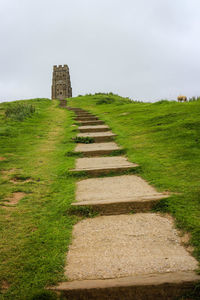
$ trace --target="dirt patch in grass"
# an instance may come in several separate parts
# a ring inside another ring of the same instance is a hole
[[[9,289],[10,285],[6,280],[3,280],[0,285],[1,289],[1,292],[4,293]]]
[[[7,159],[5,157],[1,157],[0,155],[0,161],[3,161]]]
[[[185,233],[181,238],[182,243],[184,244],[188,244],[191,238],[191,235],[189,233]]]
[[[184,233],[181,237],[181,244],[185,247],[188,252],[192,254],[194,250],[194,248],[190,243],[191,238],[191,234],[189,233]]]
[[[9,175],[14,173],[15,171],[16,173],[16,169],[15,168],[11,168],[13,169],[3,170],[1,171],[3,175]]]
[[[10,201],[6,203],[8,204],[6,205],[14,205],[18,204],[19,201],[26,196],[26,193],[20,192],[14,192],[11,197],[7,198],[6,200]]]
[[[7,170],[1,170],[2,178],[7,179],[9,175],[10,175],[16,172],[16,169],[14,168]]]
[[[30,178],[23,178],[16,176],[17,177],[12,177],[14,178],[10,179],[10,183],[11,182],[15,184],[24,183],[32,182],[32,179]]]

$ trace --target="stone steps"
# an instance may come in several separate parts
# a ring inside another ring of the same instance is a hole
[[[105,123],[101,120],[94,120],[92,121],[79,121],[80,125],[83,126],[97,125],[101,125]]]
[[[79,117],[91,117],[95,116],[90,113],[80,112],[81,113],[76,113],[76,116]]]
[[[108,155],[113,153],[121,149],[116,143],[112,142],[108,142],[104,143],[103,142],[101,143],[81,144],[77,144],[75,151],[77,153],[81,153],[85,156],[87,157],[94,156],[101,156],[106,154]]]
[[[98,212],[102,215],[114,215],[133,212],[143,212],[150,211],[157,202],[161,199],[169,197],[169,194],[164,194],[158,192],[145,181],[141,178],[137,176],[133,175],[121,175],[123,176],[118,176],[102,178],[98,178],[82,180],[77,183],[76,196],[76,202],[71,204],[74,206],[90,206],[93,210]]]
[[[97,126],[93,125],[95,126],[81,126],[78,128],[81,133],[85,133],[86,132],[90,133],[95,132],[105,132],[110,130],[110,128],[108,126],[104,125],[95,125]]]
[[[182,296],[185,291],[191,291],[194,287],[200,277],[196,275],[194,271],[197,267],[198,263],[186,250],[181,244],[181,240],[176,229],[174,227],[173,221],[167,216],[162,216],[152,213],[139,213],[141,214],[112,216],[103,216],[83,220],[74,226],[73,235],[73,242],[69,249],[67,257],[67,264],[65,268],[65,274],[69,280],[69,282],[62,283],[55,289],[71,299],[90,299],[105,299],[109,300],[120,299],[128,300],[134,299],[145,300],[176,299]]]
[[[102,132],[86,133],[80,133],[76,136],[79,137],[85,137],[85,138],[89,137],[93,139],[95,143],[109,142],[114,140],[114,137],[117,136],[110,131],[106,131],[108,132]]]
[[[88,112],[84,110],[79,108],[67,107],[67,109],[73,111],[77,113],[82,112]]]
[[[67,102],[66,100],[62,99],[63,100],[59,100],[59,106],[65,108],[66,108]]]
[[[79,116],[74,119],[77,121],[92,121],[99,120],[98,117],[92,116],[87,116],[81,117],[83,116]]]
[[[76,165],[75,169],[70,170],[72,173],[83,172],[90,175],[99,175],[106,174],[114,172],[118,174],[119,173],[135,169],[139,165],[128,162],[128,161],[125,157],[121,156],[117,156],[113,157],[98,157],[82,158],[78,158],[76,161]]]
[[[104,125],[102,121],[81,121],[80,131],[84,130],[77,136],[89,136],[95,138],[95,144],[80,144],[76,146],[75,152],[80,152],[87,156],[96,156],[92,157],[78,158],[76,162],[76,167],[71,172],[78,172],[83,171],[87,174],[93,175],[93,178],[82,179],[77,182],[76,195],[76,202],[72,203],[72,207],[90,207],[93,211],[97,211],[100,215],[94,218],[83,219],[74,226],[72,242],[67,255],[65,274],[69,281],[61,283],[56,287],[51,288],[64,299],[85,300],[161,300],[168,300],[180,298],[186,293],[193,290],[200,278],[195,272],[198,266],[197,261],[184,246],[184,239],[175,227],[172,216],[149,212],[159,200],[170,196],[169,194],[158,192],[143,179],[135,175],[119,175],[120,172],[124,172],[137,167],[139,165],[129,162],[124,156],[96,157],[99,155],[107,154],[120,149],[114,142],[100,143],[98,139],[109,134],[113,136],[108,127]],[[98,175],[106,174],[112,172],[114,176],[108,177],[95,178]],[[74,109],[76,114],[83,114],[82,110]],[[97,131],[105,128],[106,132]]]

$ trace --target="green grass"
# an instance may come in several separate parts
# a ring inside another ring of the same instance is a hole
[[[31,105],[35,107],[35,112],[22,120],[6,117],[5,113],[8,107],[12,110],[16,103],[4,103],[0,105],[0,157],[5,159],[0,161],[1,176],[0,181],[1,186],[0,195],[0,275],[0,299],[50,299],[50,295],[44,291],[45,287],[52,285],[63,279],[63,275],[66,253],[71,237],[72,226],[80,217],[72,215],[68,210],[74,198],[75,177],[69,175],[68,170],[74,167],[75,157],[64,154],[73,152],[74,144],[71,140],[76,134],[72,126],[72,112],[59,108],[57,102],[46,99],[35,99],[27,101],[18,101],[19,105]],[[17,204],[10,206],[7,198],[17,192],[24,192],[25,196]],[[9,181],[14,178],[16,182]]]
[[[71,99],[69,103],[70,106],[83,108],[97,115],[109,125],[112,130],[117,135],[116,142],[126,150],[126,154],[131,162],[137,163],[141,166],[137,169],[139,175],[160,191],[168,191],[175,194],[168,199],[159,202],[156,209],[159,211],[168,212],[175,217],[177,226],[183,230],[191,233],[191,244],[195,247],[194,254],[200,262],[200,100],[183,103],[178,103],[174,101],[161,101],[154,103],[148,103],[134,102],[116,95],[110,94],[96,94],[83,96]]]
[[[17,103],[14,105],[10,105],[8,102],[7,107],[5,110],[5,116],[8,118],[15,120],[22,121],[27,118],[31,116],[35,111],[35,106],[34,106],[31,104],[25,104]]]
[[[93,217],[97,215],[88,208],[72,208],[70,205],[74,198],[75,183],[78,179],[90,177],[83,173],[73,175],[69,173],[69,169],[74,168],[75,159],[81,154],[72,152],[75,146],[74,139],[78,130],[72,126],[74,113],[59,107],[57,102],[46,99],[34,99],[0,104],[0,241],[0,299],[16,300],[56,299],[55,295],[44,289],[64,279],[64,269],[66,254],[71,238],[72,227],[80,219],[86,217]],[[111,94],[98,94],[83,96],[69,100],[69,105],[83,108],[97,115],[108,124],[117,135],[117,142],[124,150],[116,154],[121,154],[125,151],[130,161],[135,162],[141,165],[135,171],[160,191],[169,191],[175,194],[169,198],[160,202],[156,209],[160,211],[169,212],[176,218],[177,226],[191,234],[191,244],[195,247],[194,255],[200,260],[200,154],[200,101],[192,101],[188,103],[181,103],[162,101],[153,104],[149,103],[131,102],[130,99]],[[9,206],[8,198],[18,192],[24,192],[24,197],[16,204]],[[32,113],[26,113],[26,109],[15,107],[34,107]],[[23,111],[23,117],[18,117],[18,110],[20,115]],[[13,112],[8,115],[7,111]]]

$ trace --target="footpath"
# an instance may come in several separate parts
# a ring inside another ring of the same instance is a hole
[[[132,172],[138,165],[128,161],[126,157],[119,154],[121,149],[114,141],[115,136],[105,124],[95,116],[80,108],[67,108],[75,112],[76,116],[75,121],[80,123],[78,138],[91,137],[95,143],[87,144],[77,144],[74,152],[81,152],[84,157],[77,159],[75,168],[71,172],[76,173],[82,171],[89,174],[89,178],[77,181],[76,192],[76,202],[71,206],[88,207],[99,213],[97,217],[85,219],[74,226],[72,243],[67,254],[65,274],[69,281],[61,283],[53,289],[66,299],[125,300],[134,299],[138,300],[173,299],[178,299],[184,294],[193,290],[200,278],[195,272],[199,264],[184,247],[182,243],[180,234],[175,228],[172,217],[151,212],[152,207],[161,199],[169,197],[168,194],[158,192],[144,180]]]

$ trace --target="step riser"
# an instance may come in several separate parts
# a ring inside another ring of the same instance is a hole
[[[72,108],[67,107],[67,109],[75,112],[87,112],[85,110]]]
[[[75,111],[75,114],[78,116],[87,116],[94,115],[92,113],[84,111]]]
[[[94,115],[90,114],[84,114],[86,113],[82,114],[83,113],[79,114],[76,113],[76,116],[79,117],[96,117]]]
[[[90,206],[93,211],[97,212],[101,215],[115,215],[126,214],[131,212],[138,213],[146,212],[150,211],[154,207],[157,202],[158,204],[158,200],[151,200],[153,201],[139,202],[119,202],[107,204],[100,204],[91,205],[93,204],[88,205],[80,204],[73,203],[72,206],[82,207],[87,206],[85,207]]]
[[[83,121],[85,122],[80,121],[80,125],[82,126],[95,125],[102,125],[105,123],[102,121],[99,120],[95,121]]]
[[[79,129],[80,133],[85,133],[100,132],[105,132],[110,131],[110,128],[91,128],[89,129],[85,128],[87,129],[81,128],[83,129]]]
[[[88,120],[86,119],[91,118],[98,119],[98,117],[93,115],[83,115],[85,116],[80,115],[79,117],[79,115],[75,117],[78,119],[84,119]]]
[[[106,137],[102,136],[103,137],[99,136],[101,137],[94,137],[94,142],[97,143],[110,142],[114,140],[114,136],[104,136]]]
[[[84,157],[92,157],[106,155],[110,155],[111,153],[115,153],[116,150],[100,150],[96,151],[89,151],[84,152],[82,151],[77,153],[79,153],[83,154]]]
[[[74,119],[77,121],[92,121],[99,120],[98,117],[79,117]]]
[[[87,289],[87,288],[83,289],[69,290],[62,291],[58,290],[59,294],[66,299],[75,300],[79,299],[80,300],[119,300],[117,299],[124,300],[160,300],[158,299],[167,300],[172,300],[178,299],[190,292],[194,291],[195,286],[193,282],[189,282],[185,283],[175,284],[171,283],[167,283],[159,285],[151,285],[129,286],[120,286],[100,288]]]
[[[78,173],[83,172],[89,175],[95,176],[100,175],[108,174],[117,173],[117,175],[125,172],[129,170],[133,170],[136,168],[134,167],[123,167],[119,168],[115,168],[101,169],[81,170],[82,169],[78,170],[72,170],[69,172],[74,173]]]
[[[79,111],[71,110],[67,109],[70,111],[72,111],[76,114],[74,115],[82,115],[87,113],[84,111]]]

